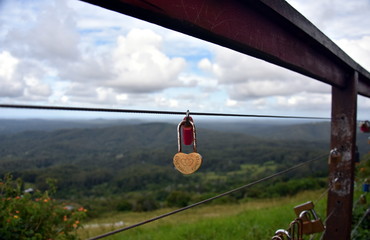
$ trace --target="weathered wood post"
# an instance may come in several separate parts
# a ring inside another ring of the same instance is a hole
[[[330,189],[328,193],[326,231],[324,237],[325,240],[346,240],[350,239],[352,215],[354,171],[354,161],[356,142],[357,108],[357,99],[358,73],[355,72],[344,88],[332,86],[332,110],[331,133],[331,149],[337,148],[341,153],[341,159],[337,161],[331,161],[329,164],[329,183]]]

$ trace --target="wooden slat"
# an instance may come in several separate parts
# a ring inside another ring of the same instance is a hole
[[[355,162],[356,132],[357,124],[356,120],[357,102],[357,89],[358,75],[355,71],[353,76],[350,80],[351,84],[344,89],[333,87],[332,92],[332,114],[331,137],[331,149],[337,148],[341,153],[342,157],[340,161],[331,161],[329,165],[329,181],[330,189],[328,193],[327,214],[328,218],[326,223],[326,231],[324,237],[325,240],[342,240],[350,239],[352,217],[353,189]]]

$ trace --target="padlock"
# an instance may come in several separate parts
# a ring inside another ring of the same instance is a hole
[[[299,205],[294,208],[295,213],[297,217],[301,218],[303,222],[303,226],[302,230],[305,235],[321,232],[325,230],[325,226],[323,224],[321,220],[317,215],[314,209],[314,205],[312,201],[310,201],[303,204]]]
[[[188,116],[188,112],[187,111],[187,116],[183,118],[187,122],[181,126],[183,141],[184,145],[190,145],[192,144],[194,140],[193,133],[193,127],[191,123],[189,122],[192,122],[194,126],[194,123],[192,117]]]
[[[191,174],[198,170],[202,163],[202,157],[198,152],[197,154],[196,135],[196,129],[194,123],[191,121],[188,122],[192,125],[193,133],[193,152],[188,154],[182,152],[182,139],[181,128],[186,122],[186,120],[182,120],[179,124],[177,128],[178,148],[178,152],[173,158],[173,163],[176,169],[182,173],[188,175],[186,174]]]
[[[366,179],[365,180],[362,187],[363,187],[363,192],[369,192],[370,190],[370,186],[369,181],[370,180]]]
[[[360,125],[360,130],[365,133],[366,133],[370,132],[370,122],[368,121],[363,121],[365,122],[361,122]]]
[[[304,219],[308,219],[308,221],[303,221],[302,232],[303,234],[308,235],[316,233],[323,232],[325,229],[325,227],[322,222],[321,219],[313,217],[316,215],[311,212],[312,211],[306,210],[302,212],[301,213],[299,217],[303,220]]]
[[[334,181],[333,187],[335,191],[337,191],[341,190],[342,185],[339,179],[340,178],[335,178]]]
[[[367,201],[366,196],[367,195],[363,194],[360,196],[359,203],[363,205],[367,204]]]
[[[291,239],[294,240],[303,240],[303,220],[300,218],[296,218],[295,220],[290,223],[289,231]]]
[[[285,236],[287,240],[291,240],[291,235],[290,237],[289,232],[283,229],[278,229],[280,230],[277,230],[272,238],[272,240],[285,240]]]
[[[362,191],[366,192],[370,192],[370,184],[366,183],[365,183],[363,184],[362,185]]]
[[[331,150],[329,155],[328,162],[329,164],[334,163],[336,164],[341,161],[342,156],[341,155],[341,154],[337,148],[335,148]]]

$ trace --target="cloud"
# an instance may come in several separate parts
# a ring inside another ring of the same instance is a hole
[[[282,96],[277,97],[277,105],[281,109],[286,109],[288,108],[298,110],[325,110],[329,112],[330,112],[331,102],[331,95],[329,94],[311,93],[303,92],[305,93],[297,94],[292,96],[286,97],[280,97]]]
[[[243,112],[247,111],[263,112],[268,115],[270,111],[328,110],[330,104],[330,86],[320,82],[271,64],[195,38],[117,13],[78,1],[48,0],[27,1],[15,0],[5,0],[0,9],[0,100],[23,101],[82,106],[115,106],[137,108],[227,112],[232,111]],[[323,2],[319,1],[289,0],[290,3],[315,23],[352,57],[366,68],[370,68],[369,57],[370,27],[367,18],[369,2],[364,0]]]
[[[39,9],[37,14],[34,13],[36,7],[29,3],[21,8],[26,8],[12,17],[16,23],[11,24],[2,42],[12,54],[17,57],[37,59],[45,62],[49,64],[54,64],[66,61],[76,60],[78,57],[78,52],[77,48],[79,39],[78,33],[74,31],[75,27],[75,23],[73,14],[68,8],[64,1],[51,1],[43,3],[43,7]]]
[[[151,93],[161,91],[165,89],[184,85],[179,78],[180,73],[184,70],[186,63],[185,59],[181,58],[168,58],[162,51],[163,40],[161,36],[148,29],[133,29],[125,36],[121,35],[117,37],[116,44],[102,54],[98,54],[94,51],[87,53],[83,56],[83,61],[70,64],[65,72],[61,73],[61,78],[75,83],[67,94],[73,94],[75,89],[79,93],[84,87],[80,85],[88,84],[93,87],[102,89],[105,88],[114,89],[112,93],[120,94],[121,93]]]
[[[116,76],[115,78],[108,82],[109,86],[115,87],[118,91],[131,92],[155,92],[163,89],[182,85],[178,80],[179,74],[184,70],[185,64],[185,60],[181,58],[169,58],[161,51],[162,41],[162,37],[150,30],[132,29],[126,37],[120,36],[117,41],[117,47],[113,52],[113,57],[114,61],[113,70]]]
[[[18,63],[19,65],[19,60],[14,57],[8,52],[5,51],[0,53],[0,83],[1,81],[0,96],[3,97],[16,97],[22,95],[23,89],[23,85],[22,80],[21,82],[19,78],[16,78],[16,70]]]
[[[86,32],[78,27],[86,25],[70,6],[76,6],[75,3],[59,1],[39,1],[38,4],[28,3],[27,8],[16,9],[18,2],[6,3],[10,13],[15,14],[15,21],[5,24],[6,30],[1,31],[0,49],[6,49],[8,61],[15,73],[10,75],[2,76],[1,81],[7,84],[2,90],[2,97],[7,96],[20,100],[28,98],[38,99],[50,97],[50,101],[60,101],[64,103],[73,99],[87,103],[96,102],[111,104],[121,102],[126,99],[127,94],[151,94],[175,87],[194,86],[196,80],[189,83],[187,79],[180,79],[180,75],[186,68],[186,59],[179,57],[169,57],[164,51],[164,41],[162,36],[149,29],[142,29],[126,27],[127,33],[119,27],[123,24],[117,24],[119,17],[128,18],[120,14],[114,14],[113,21],[107,20],[118,28],[108,32],[95,26]],[[98,15],[108,16],[108,11],[97,11],[97,7],[85,4],[86,8]],[[93,40],[97,33],[101,35],[100,41]],[[17,63],[12,63],[9,59],[11,57]],[[46,81],[54,86],[47,86]],[[104,40],[110,38],[110,43]],[[27,16],[25,20],[20,16]]]
[[[324,1],[318,0],[312,0],[308,2],[304,0],[286,0],[290,4],[301,13],[310,21],[314,23],[318,28],[333,40],[344,38],[359,38],[364,35],[370,35],[370,22],[368,16],[370,9],[370,2],[367,0],[353,0],[349,1],[339,0]]]
[[[17,97],[26,100],[38,100],[47,98],[51,93],[50,87],[46,84],[39,80],[40,76],[45,73],[36,67],[34,69],[32,62],[24,62],[16,58],[6,51],[2,51],[4,52],[0,52],[0,80],[1,84],[0,93],[0,97],[5,98],[3,97],[12,98]]]
[[[215,58],[213,63],[208,59],[202,59],[197,66],[203,70],[208,72],[217,79],[219,85],[224,86],[228,91],[230,99],[239,101],[271,96],[290,96],[302,92],[323,93],[327,93],[331,90],[328,85],[274,65],[242,54],[225,48],[215,48]]]
[[[343,50],[347,52],[349,56],[356,60],[360,65],[370,71],[370,57],[369,59],[370,53],[370,33],[368,36],[364,36],[358,39],[340,39],[335,42],[343,49]]]

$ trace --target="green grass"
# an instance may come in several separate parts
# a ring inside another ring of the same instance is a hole
[[[242,239],[271,239],[275,231],[282,228],[287,229],[290,222],[295,218],[293,207],[304,202],[312,200],[316,204],[315,208],[318,214],[325,218],[325,209],[326,203],[325,198],[321,199],[318,203],[315,202],[324,190],[317,191],[306,191],[291,197],[277,198],[273,199],[247,200],[243,203],[218,205],[209,204],[204,206],[199,206],[172,216],[114,235],[104,239],[119,240],[117,239],[138,240],[161,240],[165,239],[194,240],[218,240],[231,239],[235,240]],[[123,221],[126,226],[142,221],[173,210],[174,209],[163,209],[147,213],[135,213],[131,212],[123,213],[110,213],[105,216],[87,223],[85,228],[79,232],[81,238],[84,239],[105,233],[122,227],[115,227],[106,223],[114,223]],[[98,227],[88,227],[88,225],[95,224],[105,224]],[[319,239],[320,235],[318,233],[315,239]],[[305,239],[310,238],[306,235]]]

